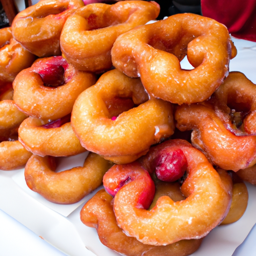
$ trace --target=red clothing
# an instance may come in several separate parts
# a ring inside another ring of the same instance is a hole
[[[221,23],[225,24],[229,30],[230,33],[235,37],[252,41],[256,41],[256,0],[227,0],[229,1],[221,0],[201,0],[202,15],[208,17],[212,18],[216,20]]]

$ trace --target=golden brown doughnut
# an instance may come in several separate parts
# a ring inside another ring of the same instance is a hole
[[[20,124],[27,116],[27,115],[20,111],[17,107],[12,99],[13,99],[13,91],[12,84],[10,83],[4,83],[2,87],[0,87],[0,133],[3,133],[3,130],[9,131],[10,129],[17,128]]]
[[[29,117],[22,122],[20,126],[18,131],[19,135],[19,140],[26,149],[36,155],[43,156],[55,156],[53,157],[70,156],[75,155],[86,151],[86,149],[82,147],[71,126],[69,117],[60,119],[53,122],[49,123],[40,119]]]
[[[113,64],[116,68],[131,77],[141,77],[141,80],[148,93],[152,96],[177,104],[201,102],[210,97],[223,81],[228,74],[230,58],[234,57],[235,51],[232,51],[233,45],[230,38],[229,32],[225,26],[212,19],[194,14],[185,13],[170,16],[169,18],[150,24],[138,27],[118,37],[114,44],[111,52]],[[186,54],[189,61],[194,68],[193,70],[185,70],[181,69],[180,62],[185,56]]]
[[[123,229],[128,236],[134,237],[143,243],[153,245],[167,245],[185,239],[197,239],[205,236],[215,227],[220,224],[227,214],[231,203],[232,183],[231,179],[226,172],[221,173],[222,179],[203,154],[189,143],[183,140],[170,140],[160,144],[160,147],[169,147],[174,151],[181,149],[185,155],[188,164],[187,177],[181,187],[181,191],[186,197],[184,201],[175,202],[168,197],[164,196],[159,198],[155,206],[151,210],[147,210],[154,196],[154,184],[148,173],[140,164],[134,163],[123,165],[115,165],[104,175],[103,184],[107,192],[115,196],[114,201],[114,210],[118,225]]]
[[[241,218],[245,212],[247,207],[249,197],[247,188],[244,182],[239,177],[238,173],[236,173],[232,172],[233,189],[232,190],[232,200],[230,209],[227,215],[220,225],[223,225],[230,224],[235,222]]]
[[[178,106],[175,113],[176,126],[180,131],[193,130],[191,137],[192,144],[204,152],[210,161],[215,165],[225,170],[230,170],[237,171],[241,169],[247,168],[255,164],[256,160],[256,136],[243,133],[233,125],[230,116],[225,113],[222,109],[217,108],[208,102],[209,103],[202,103]]]
[[[90,86],[94,84],[96,79],[94,75],[89,73],[78,71],[71,65],[67,63],[65,59],[60,56],[56,57],[53,57],[38,59],[31,67],[20,72],[15,79],[13,84],[14,90],[14,94],[13,98],[19,109],[31,116],[43,119],[51,120],[55,120],[70,114],[74,103],[79,94]]]
[[[0,142],[0,169],[3,170],[12,170],[20,168],[24,166],[26,166],[25,165],[32,154],[25,149],[20,142],[16,140],[17,141],[4,141]]]
[[[22,121],[26,118],[27,118],[27,115],[20,111],[15,104],[13,100],[3,100],[1,101],[0,102],[0,132],[2,128],[3,129],[11,129],[16,127],[19,126]]]
[[[70,204],[78,202],[85,196],[94,190],[102,184],[102,180],[104,173],[111,167],[111,163],[105,160],[96,154],[90,153],[86,159],[82,167],[75,167],[71,169],[56,173],[54,171],[54,167],[56,167],[56,163],[53,163],[54,159],[49,157],[42,157],[34,155],[30,158],[25,168],[25,177],[28,187],[32,190],[38,193],[51,202],[62,204]]]
[[[85,204],[82,209],[80,213],[80,217],[82,222],[86,225],[90,227],[96,228],[100,239],[103,244],[118,253],[122,255],[131,256],[177,256],[184,256],[189,255],[196,251],[201,245],[202,239],[186,240],[180,241],[176,243],[170,245],[164,246],[156,246],[146,245],[140,242],[134,238],[126,236],[124,232],[118,227],[111,202],[113,198],[103,190],[100,190],[96,195]]]
[[[236,172],[239,177],[243,180],[253,185],[256,185],[256,165],[254,165],[252,166],[244,169],[240,169],[240,170]]]
[[[214,94],[214,96],[218,101],[218,102],[225,111],[230,114],[235,111],[240,113],[242,125],[242,129],[249,134],[256,135],[256,85],[246,77],[243,73],[239,72],[230,72],[229,76],[225,80],[223,84],[218,88]]]
[[[7,27],[9,28],[4,28],[0,29],[0,87],[6,82],[12,82],[17,74],[22,70],[29,67],[33,62],[35,60],[35,56],[22,47],[14,38],[13,40],[12,32],[11,28]]]
[[[60,41],[62,53],[69,63],[71,63],[76,69],[92,72],[101,72],[110,69],[112,65],[110,52],[114,42],[118,36],[128,31],[137,26],[147,23],[149,20],[156,19],[159,14],[160,8],[156,2],[132,1],[123,1],[111,5],[100,3],[87,5],[79,9],[71,16],[67,20],[63,28]]]
[[[71,118],[71,124],[82,145],[89,151],[94,152],[115,163],[126,163],[131,162],[147,152],[150,146],[173,134],[174,123],[173,123],[172,104],[156,99],[147,100],[147,95],[139,79],[132,79],[124,75],[117,70],[111,70],[102,75],[95,85],[82,92],[77,99],[73,107]],[[128,98],[132,98],[134,102],[138,106],[122,113],[112,120],[111,114],[106,105],[106,100],[114,97]]]
[[[60,55],[60,35],[64,24],[67,18],[78,8],[84,6],[82,0],[40,0],[39,2],[18,13],[12,23],[13,37],[28,50],[39,57],[44,57],[56,55]]]
[[[17,131],[20,124],[27,116],[18,109],[14,103],[12,99],[12,91],[13,91],[11,83],[4,83],[4,87],[0,87],[0,169],[5,170],[14,170],[20,168],[24,166],[31,155],[31,153],[26,150],[18,141],[18,133]]]

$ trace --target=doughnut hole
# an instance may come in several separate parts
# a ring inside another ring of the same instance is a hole
[[[256,117],[255,113],[256,109],[256,99],[255,95],[256,89],[256,85],[246,77],[243,73],[239,72],[230,72],[228,77],[227,77],[222,85],[218,88],[214,94],[214,98],[223,110],[230,116],[233,123],[235,127],[238,127],[241,131],[251,135],[256,135],[256,129],[254,128],[256,123]]]
[[[127,111],[132,108],[136,106],[135,105],[131,98],[127,98],[115,97],[113,98],[109,98],[105,100],[105,103],[109,112],[110,116],[110,117],[112,120],[116,120],[117,117],[123,112]]]
[[[149,209],[153,209],[156,204],[158,199],[163,196],[167,196],[169,197],[175,202],[184,200],[186,198],[182,193],[180,189],[180,183],[178,182],[164,182],[160,180],[159,180],[153,176],[153,178],[155,185],[155,189],[156,189],[153,201],[152,202]]]
[[[62,85],[65,84],[64,75],[64,68],[61,66],[53,65],[53,66],[45,68],[45,69],[38,72],[38,73],[42,79],[44,86],[53,87],[57,87]]]

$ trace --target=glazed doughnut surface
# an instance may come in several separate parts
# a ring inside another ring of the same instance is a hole
[[[159,198],[155,206],[151,210],[147,210],[154,196],[154,184],[147,171],[137,163],[133,163],[125,165],[114,165],[104,176],[103,183],[105,188],[111,195],[115,195],[114,202],[114,210],[119,227],[122,228],[127,235],[134,237],[143,243],[153,245],[167,245],[185,239],[197,239],[205,236],[215,227],[219,225],[228,212],[231,204],[231,197],[232,183],[231,178],[227,175],[222,179],[202,153],[187,142],[183,140],[170,140],[162,143],[160,147],[164,147],[168,145],[174,151],[181,149],[185,155],[188,163],[187,173],[187,177],[181,187],[181,191],[186,197],[184,201],[175,202],[168,197],[164,196]]]
[[[134,1],[125,1],[123,2],[119,2],[112,5],[104,4],[90,4],[77,10],[74,15],[70,16],[67,20],[62,31],[60,42],[61,44],[61,50],[65,58],[78,69],[91,72],[101,72],[111,68],[112,64],[110,52],[114,42],[118,36],[128,31],[137,26],[147,23],[149,20],[156,19],[159,13],[160,7],[156,2]]]
[[[14,38],[28,50],[34,54],[39,57],[46,57],[55,55],[60,55],[60,35],[64,24],[67,18],[78,8],[84,6],[82,0],[42,0],[34,5],[29,7],[22,11],[18,13],[13,21],[12,26],[13,34]]]
[[[0,88],[4,83],[9,82],[13,82],[13,81],[18,73],[25,68],[28,68],[34,62],[35,58],[35,56],[29,52],[18,43],[13,37],[11,28],[7,27],[9,28],[6,28],[0,29]]]
[[[32,190],[38,193],[51,202],[62,204],[71,204],[77,202],[102,184],[102,179],[104,174],[112,165],[110,162],[105,160],[96,154],[90,153],[84,162],[84,165],[80,167],[75,167],[71,169],[60,172],[54,172],[56,167],[56,159],[48,157],[42,157],[33,155],[29,160],[25,168],[25,177],[28,187]]]
[[[55,120],[63,117],[71,113],[74,102],[80,93],[95,83],[96,77],[90,73],[77,71],[72,65],[68,64],[64,58],[60,56],[39,59],[33,63],[31,67],[20,72],[15,79],[13,84],[14,90],[14,100],[19,109],[30,116],[50,120]]]
[[[111,70],[102,75],[95,85],[82,92],[77,99],[73,107],[71,118],[71,124],[83,147],[90,151],[94,152],[116,163],[124,163],[131,162],[147,152],[150,146],[173,134],[173,111],[171,103],[156,99],[152,99],[148,100],[147,95],[139,79],[132,79],[126,76],[117,70]],[[116,97],[125,98],[132,98],[133,102],[137,105],[133,108],[122,113],[113,119],[111,114],[106,105],[106,101]]]
[[[49,123],[43,120],[31,117],[29,117],[22,122],[20,126],[18,131],[19,135],[19,140],[26,149],[36,155],[43,156],[52,156],[57,157],[70,156],[78,154],[86,151],[86,149],[82,147],[71,126],[68,116],[66,122],[62,123],[62,119],[55,120],[54,122]]]
[[[221,24],[212,19],[193,14],[177,14],[163,20],[136,28],[118,37],[111,50],[113,65],[122,72],[131,77],[141,77],[142,82],[148,93],[152,96],[177,104],[201,102],[209,98],[222,82],[229,72],[229,64],[230,58],[234,57],[236,53],[235,47],[231,41],[227,28]],[[180,66],[180,62],[186,55],[194,70],[183,70]]]
[[[118,227],[114,213],[112,203],[112,197],[103,190],[100,190],[97,194],[84,205],[80,213],[80,217],[82,222],[87,226],[96,228],[100,239],[102,243],[106,246],[122,255],[133,256],[170,256],[168,255],[177,256],[184,256],[189,255],[197,250],[201,246],[202,239],[186,240],[181,241],[170,245],[164,246],[156,246],[146,245],[140,242],[134,238],[126,236],[122,229]],[[160,187],[159,189],[161,192],[158,193],[167,192],[171,193],[177,197],[175,189],[166,188],[162,191]]]

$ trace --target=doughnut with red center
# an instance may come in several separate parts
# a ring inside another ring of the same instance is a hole
[[[27,184],[30,189],[38,193],[48,200],[55,203],[62,204],[70,204],[78,202],[85,196],[97,188],[102,184],[102,179],[105,172],[110,168],[112,164],[94,153],[90,153],[86,159],[82,167],[75,167],[71,169],[55,173],[56,164],[54,158],[48,157],[42,157],[34,155],[30,158],[25,168],[25,179]]]
[[[19,109],[31,116],[43,119],[55,120],[65,116],[71,113],[74,102],[80,93],[95,83],[96,79],[94,75],[89,73],[77,71],[72,65],[68,64],[66,60],[60,56],[56,57],[52,57],[39,59],[33,63],[31,67],[20,72],[17,76],[13,84],[14,90],[14,100]]]
[[[118,36],[128,31],[137,26],[147,23],[149,20],[156,19],[159,14],[160,8],[156,2],[134,1],[123,1],[112,5],[104,4],[91,4],[79,9],[71,16],[67,20],[63,28],[60,41],[62,53],[69,63],[71,63],[76,69],[92,72],[101,72],[111,68],[112,64],[110,52],[114,42]]]
[[[151,145],[157,143],[162,139],[166,138],[172,135],[174,126],[173,121],[173,112],[171,104],[158,99],[149,99],[139,79],[133,79],[126,76],[117,70],[111,70],[102,75],[95,85],[82,92],[77,99],[73,107],[71,118],[71,124],[82,145],[89,151],[94,152],[116,163],[126,163],[131,162],[138,158],[142,155],[146,153]],[[112,118],[111,112],[106,105],[107,100],[116,97],[125,98],[131,98],[136,105],[135,107],[124,112],[116,117]]]
[[[39,57],[46,57],[55,55],[60,55],[60,37],[63,26],[69,16],[78,8],[84,6],[82,0],[40,0],[39,2],[18,13],[12,23],[13,37],[24,47],[29,51]]]
[[[228,31],[225,26],[212,19],[198,15],[185,13],[187,14],[181,14],[173,15],[166,19],[150,24],[138,27],[118,37],[114,44],[111,52],[113,64],[116,68],[131,77],[141,77],[142,82],[148,93],[152,96],[177,104],[201,102],[210,97],[223,81],[228,74],[229,70],[229,62],[231,58],[235,56],[236,52]],[[186,55],[194,70],[185,70],[181,69],[180,62]]]
[[[40,119],[30,117],[24,120],[21,124],[18,131],[19,135],[19,140],[24,147],[29,151],[36,155],[43,156],[55,156],[53,157],[70,156],[75,155],[86,151],[86,149],[82,147],[71,126],[70,119],[69,115],[67,117],[56,120],[49,123]]]
[[[126,236],[122,229],[118,227],[113,209],[112,200],[112,196],[108,194],[103,190],[100,190],[96,195],[85,204],[82,209],[80,213],[80,217],[82,222],[87,226],[92,227],[97,229],[98,236],[103,244],[109,248],[122,255],[131,256],[170,256],[168,255],[177,256],[184,256],[189,255],[196,251],[201,245],[202,239],[186,240],[180,241],[170,245],[164,246],[156,246],[146,245],[140,242],[135,238]],[[172,194],[176,195],[178,191],[171,191]],[[168,191],[168,193],[170,189],[164,189],[164,192]]]
[[[154,184],[148,172],[139,163],[134,163],[123,165],[115,165],[104,175],[103,184],[107,192],[115,196],[114,201],[114,210],[118,225],[129,236],[134,237],[142,243],[153,245],[165,245],[186,239],[196,239],[204,237],[224,219],[228,212],[231,204],[232,181],[229,175],[225,172],[220,176],[203,154],[189,143],[183,140],[170,140],[162,143],[162,145],[167,146],[175,152],[180,149],[186,157],[187,163],[187,176],[181,187],[182,194],[187,198],[183,201],[175,202],[170,198],[166,196],[160,197],[155,205],[151,210],[147,210],[154,196]]]
[[[4,83],[8,82],[12,82],[17,74],[22,70],[31,66],[35,59],[35,56],[22,47],[14,38],[13,40],[12,31],[10,27],[6,28],[0,29],[0,88]]]

